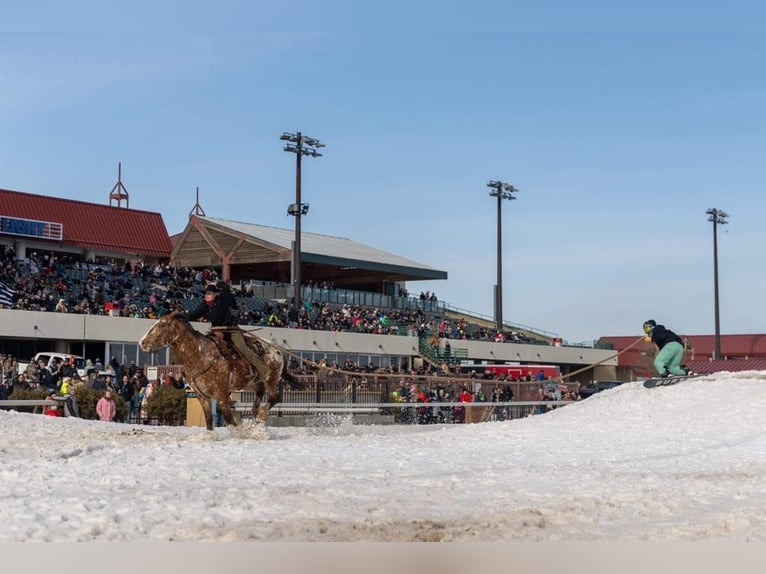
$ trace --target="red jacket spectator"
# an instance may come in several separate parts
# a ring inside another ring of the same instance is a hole
[[[43,414],[47,416],[62,417],[63,415],[56,405],[49,405],[51,406],[46,406],[44,411]]]

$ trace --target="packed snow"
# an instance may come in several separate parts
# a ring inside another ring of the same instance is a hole
[[[353,426],[346,417],[330,417],[334,424],[265,428],[250,424],[208,432],[204,428],[140,426],[0,411],[1,541],[653,541],[766,541],[766,372],[721,373],[649,391],[636,381],[547,413],[513,421],[459,425]]]

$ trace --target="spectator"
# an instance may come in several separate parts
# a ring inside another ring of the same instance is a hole
[[[148,414],[146,410],[148,400],[151,395],[158,387],[158,380],[154,380],[147,384],[144,390],[140,408],[140,414],[141,418],[145,420],[148,418]]]
[[[104,391],[112,389],[112,376],[107,372],[102,372],[92,381],[91,385],[91,389],[98,391]]]
[[[0,384],[0,400],[4,400],[8,399],[11,394],[12,394],[13,390],[11,383],[9,379],[4,378]]]
[[[79,411],[75,395],[75,386],[71,385],[68,392],[65,396],[64,394],[65,399],[64,406],[64,415],[68,417],[79,417]]]
[[[29,382],[28,382],[24,373],[20,373],[22,374],[17,375],[14,385],[15,389],[20,389],[27,390],[31,388]]]
[[[44,409],[43,414],[47,416],[62,417],[63,413],[59,410],[58,405],[51,400],[55,396],[55,392],[51,390],[48,392],[48,396],[47,398],[51,401],[50,404],[46,405]]]
[[[127,407],[126,411],[125,420],[126,423],[130,422],[130,418],[132,413],[132,401],[136,391],[134,383],[130,378],[127,373],[122,375],[122,379],[120,384],[119,393],[125,402]]]
[[[121,376],[121,366],[114,355],[110,360],[108,368],[113,372],[114,372],[114,376],[115,380],[120,380]]]
[[[73,378],[78,375],[75,364],[74,357],[69,355],[66,360],[60,362],[58,366],[58,370],[60,378],[68,377]]]
[[[184,376],[183,372],[176,372],[173,376],[172,384],[174,388],[179,389],[184,389],[188,386]]]
[[[97,403],[96,410],[99,420],[106,422],[114,422],[117,410],[115,401],[112,397],[112,392],[108,389]]]
[[[138,372],[131,377],[131,384],[133,385],[134,393],[130,405],[130,415],[132,418],[136,418],[140,416],[140,410],[145,394],[145,386],[142,384]]]
[[[61,386],[59,391],[61,395],[67,395],[69,392],[71,386],[72,388],[72,380],[70,377],[66,377],[62,379],[62,381]]]

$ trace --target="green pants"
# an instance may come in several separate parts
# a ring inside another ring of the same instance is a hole
[[[686,373],[680,366],[683,357],[684,349],[682,344],[677,342],[670,342],[661,349],[654,360],[654,365],[657,371],[660,375],[664,374],[666,370],[672,375],[685,375]]]

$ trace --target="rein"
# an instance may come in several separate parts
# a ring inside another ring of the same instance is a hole
[[[196,377],[200,377],[214,366],[222,356],[222,355],[216,346],[216,354],[212,361],[207,365],[207,367],[195,375],[193,376]]]

